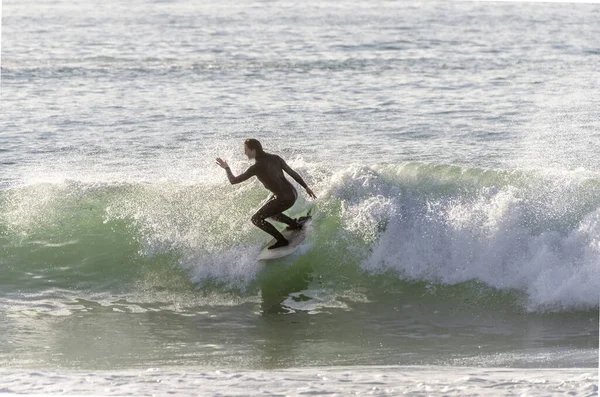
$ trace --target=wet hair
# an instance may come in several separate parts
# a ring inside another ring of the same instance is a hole
[[[245,145],[251,150],[256,150],[257,153],[262,153],[263,151],[262,145],[261,144],[257,139],[249,138],[244,141]]]

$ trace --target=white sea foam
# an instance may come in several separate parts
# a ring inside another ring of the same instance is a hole
[[[587,193],[583,186],[579,190],[571,184],[585,185],[575,178],[562,191],[555,186],[540,187],[532,174],[531,182],[498,180],[486,185],[484,175],[477,176],[483,182],[473,188],[468,185],[473,181],[463,175],[451,177],[427,174],[416,178],[401,167],[391,173],[385,167],[346,171],[338,177],[331,194],[342,202],[341,214],[346,231],[360,234],[368,242],[375,242],[361,268],[370,273],[392,272],[402,278],[452,284],[475,280],[502,290],[519,290],[527,293],[529,310],[548,309],[597,308],[600,288],[600,274],[597,270],[600,263],[600,211],[597,200],[585,201]],[[548,207],[564,205],[565,211],[549,212]],[[586,213],[585,208],[596,208]],[[542,196],[551,203],[541,201]]]
[[[429,367],[393,367],[357,366],[349,367],[299,368],[272,371],[258,370],[248,371],[192,369],[188,368],[183,371],[175,369],[157,369],[117,371],[46,371],[0,370],[0,396],[8,397],[23,394],[44,396],[63,395],[91,395],[102,396],[153,395],[207,396],[214,395],[242,396],[275,395],[299,396],[304,395],[366,395],[385,396],[402,395],[453,396],[477,395],[492,396],[520,395],[535,396],[555,396],[568,394],[574,396],[597,396],[598,373],[593,369],[532,369],[510,368]]]

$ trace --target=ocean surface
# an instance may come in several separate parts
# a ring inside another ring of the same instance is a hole
[[[163,394],[173,390],[194,396],[193,384],[202,384],[204,394],[264,394],[273,380],[274,393],[461,395],[505,395],[523,385],[522,393],[597,395],[599,342],[600,246],[600,4],[379,1],[348,1],[8,0],[2,1],[0,136],[0,393]],[[266,263],[255,259],[268,237],[248,220],[268,195],[257,180],[231,186],[213,159],[223,156],[237,175],[253,163],[243,155],[243,139],[257,137],[268,151],[281,155],[312,187],[319,199],[312,201],[303,192],[289,214],[297,217],[313,207],[314,217],[306,243],[291,257]],[[305,381],[318,389],[297,389]]]

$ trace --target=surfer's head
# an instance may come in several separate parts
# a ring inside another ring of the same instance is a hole
[[[258,155],[262,153],[263,153],[262,145],[261,144],[258,140],[251,138],[245,140],[244,145],[244,150],[249,159],[254,159]]]

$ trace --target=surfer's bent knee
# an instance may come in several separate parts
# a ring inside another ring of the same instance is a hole
[[[255,225],[257,226],[261,224],[263,222],[265,218],[261,216],[260,211],[256,213],[251,217],[251,222]]]

